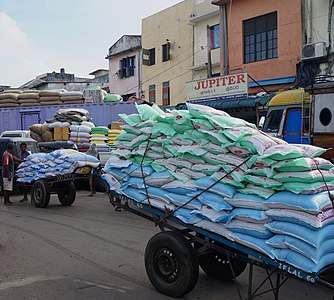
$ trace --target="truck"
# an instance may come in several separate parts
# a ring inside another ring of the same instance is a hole
[[[106,126],[119,119],[118,115],[122,113],[130,114],[136,112],[135,106],[134,102],[111,102],[107,103],[96,103],[74,104],[55,105],[45,106],[29,106],[25,107],[23,106],[11,108],[0,108],[0,134],[4,131],[21,130],[28,130],[30,125],[44,122],[49,119],[52,119],[59,109],[78,108],[86,109],[89,113],[89,117],[91,118],[93,123],[97,126]],[[145,101],[138,101],[137,104],[141,104]]]
[[[329,149],[322,157],[333,160],[334,158],[334,149],[330,149],[334,144],[334,85],[331,86],[322,84],[318,84],[310,87],[284,91],[276,94],[268,103],[268,109],[263,128],[263,131],[271,135],[282,139],[289,143],[296,144],[309,144],[324,148]]]

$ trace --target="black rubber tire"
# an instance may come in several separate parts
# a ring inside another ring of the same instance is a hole
[[[31,191],[31,200],[35,207],[39,208],[43,208],[47,207],[50,201],[50,188],[47,182],[43,180],[39,180],[34,183],[34,184]]]
[[[181,235],[172,231],[167,231],[165,232],[161,232],[152,237],[148,243],[145,250],[145,264],[146,272],[153,286],[161,293],[173,297],[180,297],[192,291],[197,282],[199,273],[199,267],[195,251],[189,242]]]
[[[198,256],[198,260],[199,264],[202,269],[209,277],[225,281],[229,281],[234,279],[233,275],[228,258],[225,254],[210,249],[205,253]],[[234,258],[230,258],[231,263],[232,265],[235,278],[242,274],[246,267],[248,263],[244,261]],[[234,249],[229,248],[224,245],[219,245],[230,251],[236,253],[240,255],[247,256],[243,253]],[[202,245],[195,243],[195,248],[198,248]]]
[[[63,206],[71,206],[74,202],[76,198],[76,188],[73,182],[71,182],[67,184],[66,190],[59,191],[57,192],[58,198],[60,202]]]

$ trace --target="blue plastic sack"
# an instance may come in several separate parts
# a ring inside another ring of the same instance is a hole
[[[237,193],[231,198],[225,198],[226,201],[231,205],[235,207],[245,208],[261,210],[265,210],[269,208],[265,205],[265,203],[266,199],[259,196],[250,194]]]
[[[194,186],[199,189],[203,189],[202,190],[206,189],[215,183],[217,183],[215,185],[210,188],[210,193],[211,192],[215,193],[224,197],[229,197],[229,198],[233,197],[236,192],[235,188],[229,185],[218,182],[214,179],[209,176],[207,176],[202,178],[195,181],[194,182]]]
[[[329,265],[334,263],[334,252],[329,253],[323,256],[318,263],[315,263],[309,259],[302,255],[291,250],[287,249],[274,249],[272,252],[276,259],[287,263],[306,272],[311,273],[317,273],[325,267]]]
[[[292,193],[293,192],[284,191],[273,194],[265,203],[269,208],[294,209],[316,214],[326,209],[331,207],[331,202],[328,195],[328,192],[322,192],[317,194],[311,195],[300,195]]]
[[[192,211],[194,210],[183,208],[178,208],[173,214],[174,216],[178,218],[182,221],[187,224],[195,224],[202,220],[201,218],[197,217],[197,216],[192,214]]]
[[[313,230],[301,225],[296,224],[287,222],[274,221],[265,225],[270,231],[276,234],[282,234],[292,236],[301,240],[313,246],[314,247],[318,248],[327,240],[334,239],[334,223],[317,230]]]
[[[135,188],[138,189],[144,189],[144,182],[142,178],[136,177],[129,177],[129,179],[123,182],[121,185],[120,189],[123,190],[128,188],[129,187]],[[112,173],[108,173],[111,174],[112,176]],[[116,175],[115,178],[117,179]]]
[[[234,208],[229,215],[227,222],[228,223],[234,219],[235,219],[246,222],[257,223],[261,223],[263,224],[271,221],[271,219],[261,210],[252,209],[244,208]]]
[[[188,196],[195,197],[202,203],[209,206],[215,210],[216,211],[228,210],[232,210],[233,208],[232,206],[225,201],[223,197],[217,194],[210,192],[204,192],[200,195],[199,196],[200,192],[194,192],[196,193],[191,193],[187,194]]]
[[[174,205],[179,206],[185,205],[184,208],[193,209],[201,209],[203,205],[200,201],[196,199],[192,199],[192,197],[186,195],[182,195],[173,193],[166,193],[165,195]]]
[[[225,227],[233,232],[236,232],[251,236],[262,239],[267,239],[273,236],[273,233],[264,226],[264,224],[261,224],[251,223],[237,220],[233,220],[225,226]]]
[[[274,256],[272,253],[273,249],[274,250],[272,246],[271,246],[266,243],[266,239],[259,238],[249,235],[237,232],[233,232],[232,231],[231,236],[234,240],[240,244],[257,251],[265,254],[271,258],[272,258],[273,260]]]
[[[266,242],[274,248],[289,249],[298,253],[306,257],[311,260],[315,263],[318,263],[322,257],[329,253],[334,251],[334,239],[331,239],[324,242],[318,249],[303,241],[294,237],[286,235],[275,235]]]
[[[146,196],[143,194],[138,192],[138,189],[131,187],[129,187],[121,191],[122,194],[129,198],[134,200],[138,202],[142,202],[146,200]]]
[[[113,175],[117,180],[121,181],[125,181],[125,182],[129,180],[130,178],[130,176],[122,172],[122,170],[118,168],[109,168],[105,173]]]
[[[166,191],[160,188],[149,186],[147,186],[147,192],[150,198],[154,198],[169,204],[171,202],[166,196]],[[146,196],[146,192],[145,189],[141,189],[139,192],[145,194]]]
[[[163,185],[162,188],[167,191],[170,192],[178,194],[182,194],[185,195],[192,192],[196,192],[198,190],[193,186],[192,182],[187,182],[185,183],[181,181],[175,180],[171,182]]]
[[[127,174],[131,176],[141,177],[145,176],[144,177],[151,175],[154,171],[152,167],[148,166],[146,166],[142,167],[143,169],[143,174],[140,165],[131,164],[133,165],[131,165],[127,167],[122,169],[122,172]]]
[[[228,217],[228,213],[224,211],[216,211],[212,209],[212,208],[205,205],[204,204],[201,210],[194,210],[190,213],[193,215],[197,216],[202,219],[207,219],[213,222],[217,223],[226,221]]]

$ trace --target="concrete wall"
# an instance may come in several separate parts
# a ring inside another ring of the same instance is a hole
[[[141,97],[140,87],[141,69],[140,71],[141,59],[141,49],[136,49],[132,51],[121,52],[120,54],[111,56],[109,59],[109,88],[111,93],[115,93],[120,95],[124,95],[128,94],[135,93],[137,97]],[[123,58],[135,56],[135,76],[120,78],[118,74],[120,67],[120,62]]]
[[[292,0],[268,0],[264,1],[260,0],[251,0],[247,1],[239,0],[234,0],[231,8],[227,7],[228,16],[229,58],[229,67],[230,73],[243,72],[247,72],[257,80],[269,79],[296,75],[296,63],[300,61],[300,46],[302,43],[301,0]],[[252,63],[244,64],[243,49],[243,21],[254,17],[263,15],[277,10],[278,40],[278,56],[277,58],[260,61]]]
[[[186,98],[186,87],[185,83],[192,80],[192,71],[191,71],[193,56],[192,27],[187,24],[192,13],[194,0],[185,0],[173,6],[157,13],[142,20],[142,49],[148,49],[155,48],[155,65],[150,66],[142,65],[142,84],[143,92],[145,96],[145,100],[149,101],[149,93],[148,91],[149,85],[155,84],[156,88],[156,104],[162,105],[162,83],[169,80],[171,105],[176,105],[177,103],[184,102]],[[170,41],[170,60],[162,63],[162,45],[165,44],[167,39]]]
[[[306,38],[304,41],[305,44],[318,42],[322,41],[326,42],[327,47],[328,45],[328,26],[329,0],[303,0],[304,20],[304,29]],[[333,33],[332,38],[333,40]],[[307,23],[310,22],[310,24]]]

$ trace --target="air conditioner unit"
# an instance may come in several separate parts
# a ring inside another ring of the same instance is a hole
[[[303,60],[307,60],[319,58],[326,56],[327,51],[326,50],[326,46],[325,42],[318,42],[316,43],[309,44],[303,45],[301,47],[301,59]]]

